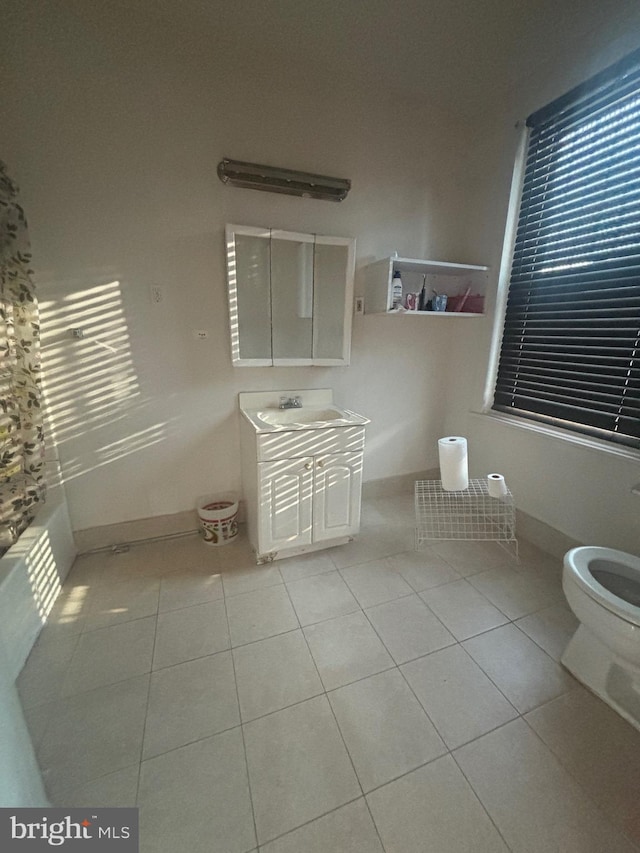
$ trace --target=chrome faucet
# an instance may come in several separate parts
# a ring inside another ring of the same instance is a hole
[[[281,396],[279,400],[279,409],[302,408],[302,400],[300,396],[289,397],[285,396]]]

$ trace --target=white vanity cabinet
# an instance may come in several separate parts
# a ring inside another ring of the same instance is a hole
[[[304,547],[353,536],[359,531],[363,455],[361,451],[336,454],[327,454],[257,463],[257,492],[259,499],[257,510],[257,541],[252,543],[259,557],[276,555],[283,550]],[[287,452],[286,445],[286,432],[284,436],[283,454]]]
[[[246,417],[241,419],[241,441],[244,497],[246,510],[248,538],[260,563],[348,542],[359,532],[360,520],[365,418],[345,411],[344,425],[311,424],[307,427],[293,424],[288,428],[256,430],[257,418]]]

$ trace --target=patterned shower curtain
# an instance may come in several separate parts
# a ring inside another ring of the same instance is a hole
[[[44,442],[41,405],[40,338],[38,308],[30,265],[31,257],[27,226],[23,210],[17,201],[18,189],[7,173],[5,164],[0,161],[0,555],[13,544],[35,515],[38,503],[45,498],[44,469]]]

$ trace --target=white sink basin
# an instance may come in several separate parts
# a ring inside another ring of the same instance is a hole
[[[248,392],[240,392],[239,399],[242,416],[247,420],[258,434],[263,434],[310,430],[318,430],[345,427],[363,426],[369,423],[369,419],[350,410],[342,408],[334,403],[332,389],[287,389],[286,391]],[[279,409],[279,402],[282,397],[301,399],[302,405],[298,407]]]
[[[268,425],[275,426],[294,424],[316,424],[345,418],[345,413],[340,410],[333,408],[322,408],[303,407],[299,408],[277,409],[265,411],[258,411],[255,416]]]

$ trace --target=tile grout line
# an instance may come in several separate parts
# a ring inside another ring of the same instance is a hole
[[[48,702],[43,702],[34,704],[24,705],[16,679],[14,683],[22,708],[23,712],[42,707],[46,705],[55,705],[60,703],[63,699],[60,693],[55,694],[53,698]],[[73,645],[73,649],[65,666],[58,683],[61,691],[67,672],[73,659],[81,634],[77,632]],[[52,720],[52,715],[47,715],[47,720],[39,739],[38,744],[33,744],[36,749],[45,737]]]
[[[158,629],[159,614],[156,612],[154,635],[153,644],[151,652],[150,670],[148,676],[148,680],[146,704],[144,720],[140,745],[140,759],[138,765],[138,774],[136,786],[135,801],[137,807],[139,808],[139,803],[140,785],[142,773],[142,766],[144,751],[144,746],[150,702],[151,690],[151,685],[153,673],[153,662],[155,651]],[[160,590],[158,587],[158,606],[159,608]]]
[[[241,727],[241,723],[237,723],[210,734],[206,734],[167,749],[144,758],[142,763],[149,761],[153,761],[158,758],[165,756],[182,749],[182,748],[192,746],[203,741],[212,739],[222,734],[226,734]]]
[[[365,804],[373,822],[377,834],[383,849],[385,849],[376,823],[370,808],[367,796],[377,790],[387,785],[397,781],[405,776],[418,770],[422,767],[426,766],[434,761],[447,755],[451,755],[453,759],[452,750],[448,746],[446,742],[440,733],[437,727],[413,690],[412,686],[408,682],[403,672],[402,673],[401,665],[396,662],[391,653],[378,633],[373,625],[368,618],[368,616],[364,608],[361,605],[360,610],[363,614],[372,628],[382,645],[386,650],[389,655],[394,662],[394,666],[384,670],[382,672],[388,672],[394,670],[398,670],[401,676],[411,691],[423,712],[433,727],[435,732],[437,733],[445,749],[444,753],[440,755],[435,757],[429,761],[422,764],[417,767],[413,768],[405,773],[398,776],[392,779],[388,780],[384,783],[380,785],[375,787],[369,791],[365,793],[360,782],[357,772],[355,770],[355,765],[353,765],[353,760],[343,736],[331,702],[330,702],[328,694],[343,687],[348,686],[359,681],[367,680],[369,678],[374,677],[377,675],[382,674],[381,672],[370,675],[364,677],[353,682],[350,682],[345,685],[335,688],[331,691],[325,690],[325,695],[326,695],[339,731],[341,735],[342,740],[348,755],[349,755],[357,779],[362,791]],[[436,652],[442,650],[439,649],[427,654],[419,657],[425,657]],[[423,602],[424,605],[429,611],[433,613],[425,602]],[[309,647],[309,651],[315,664],[315,660]],[[441,621],[434,612],[434,616],[440,623]],[[459,641],[455,640],[457,641],[453,644],[461,645]],[[481,737],[488,732],[485,732],[477,737]],[[303,629],[303,634],[306,642],[306,636]],[[477,797],[474,789],[472,788],[475,797]],[[510,850],[508,846],[505,841],[505,846]],[[481,802],[482,809],[486,812],[483,806]],[[493,822],[488,814],[488,816],[493,825]],[[400,598],[409,597],[407,596],[401,596]],[[340,574],[340,576],[342,571],[338,570]],[[413,660],[417,660],[421,658],[416,658]],[[447,648],[451,646],[447,646],[443,648]],[[513,709],[518,713],[517,709]],[[498,726],[495,728],[499,728],[502,726]],[[501,833],[497,833],[501,836],[502,837]],[[513,707],[510,702],[509,705]],[[398,600],[397,598],[392,600]],[[388,603],[387,601],[382,603]],[[340,618],[339,616],[334,618]],[[324,683],[321,678],[322,683]],[[478,738],[472,739],[474,740]]]
[[[555,751],[551,745],[546,742],[542,736],[531,724],[526,718],[525,713],[521,715],[523,721],[543,746],[555,759],[566,772],[579,788],[585,798],[591,803],[592,809],[596,811],[600,817],[608,826],[622,834],[631,844],[635,846],[640,850],[640,846],[632,836],[628,834],[624,827],[624,824],[618,824],[613,820],[609,816],[576,775],[568,763],[567,765],[561,755]],[[556,701],[566,694],[561,694],[561,696],[555,697],[537,708],[532,710],[537,710],[547,704]]]
[[[521,716],[538,706],[537,705],[523,712],[519,710],[516,706],[508,697],[492,677],[481,664],[480,662],[476,660],[470,652],[464,647],[463,643],[460,644],[463,650],[470,658],[473,662],[482,672],[485,676],[511,706],[515,709],[519,716]],[[544,700],[543,704],[550,700]],[[502,628],[506,626],[498,626]],[[495,631],[499,629],[491,629]],[[558,697],[550,697],[552,699]],[[561,693],[557,695],[563,695]]]
[[[369,679],[392,671],[398,669],[404,677],[404,673],[402,673],[401,667],[405,665],[404,663],[399,665],[394,663],[393,665],[377,672],[362,677],[338,686],[334,688],[325,689],[324,686],[322,691],[306,698],[286,705],[281,708],[278,708],[247,720],[242,720],[234,725],[228,726],[212,734],[207,734],[184,743],[155,754],[144,760],[150,760],[169,753],[179,750],[184,746],[188,746],[210,738],[215,737],[219,734],[226,733],[242,726],[265,718],[266,717],[273,716],[281,711],[290,709],[302,704],[305,702],[323,695],[329,696],[329,694],[361,682]],[[451,748],[444,741],[437,728],[429,716],[428,713],[416,695],[416,698],[419,703],[421,707],[436,729],[437,732],[445,745],[447,753],[448,753],[474,742],[485,735],[495,731],[513,721],[528,714],[533,711],[543,707],[548,704],[557,700],[567,694],[562,694],[551,698],[525,712],[521,713],[516,709],[514,708],[516,712],[516,716],[511,719],[500,724],[460,744],[455,747]],[[388,782],[383,783],[367,792],[364,796],[383,786],[396,779],[402,778],[402,776],[412,772],[422,766],[425,766],[435,759],[434,758],[417,767],[412,769]],[[407,662],[408,663],[417,661],[443,650],[444,649],[439,649],[418,658],[415,658]],[[229,653],[231,653],[232,649],[227,649],[216,653],[212,656]],[[103,774],[90,780],[89,781],[109,775],[113,772],[118,772],[116,771],[109,771],[109,773]],[[117,683],[124,683],[124,681],[131,680],[134,678],[139,678],[142,676],[133,676],[132,679],[126,679]],[[133,766],[136,762],[132,762],[129,766]],[[408,684],[413,693],[413,689],[410,684]],[[295,630],[288,633],[294,633],[294,631],[300,629],[293,629]],[[201,660],[204,658],[198,658],[194,660]],[[175,664],[174,666],[179,666],[182,664]],[[192,661],[185,661],[186,664]],[[448,646],[447,648],[452,648],[452,646]],[[102,688],[93,688],[97,690]],[[276,635],[280,637],[284,635]],[[155,670],[159,672],[163,670]],[[142,674],[146,675],[147,673]]]
[[[144,616],[139,616],[129,619],[123,619],[113,623],[113,624],[81,631],[78,636],[83,637],[92,635],[94,636],[101,631],[106,631],[122,627],[123,626],[142,621],[146,619],[155,618],[159,615],[157,608],[156,611]]]
[[[117,773],[120,773],[134,767],[139,767],[140,763],[139,761],[132,761],[131,763],[99,775],[83,781],[76,785],[69,787],[65,790],[65,793],[71,793],[76,790],[99,780],[108,778],[108,777]],[[64,805],[55,806],[53,807],[68,808],[68,806]],[[138,773],[138,780],[139,778],[139,771]]]
[[[51,798],[44,772],[46,768],[41,767],[40,762],[40,756],[43,744],[55,714],[47,714],[46,723],[41,733],[37,743],[33,743],[33,749],[36,760],[42,776],[42,784],[48,801]],[[75,640],[73,650],[65,667],[64,672],[61,676],[59,682],[61,688],[74,656],[76,648],[78,644],[80,633],[75,635]],[[64,699],[58,694],[50,703],[43,703],[40,705],[29,706],[32,708],[41,707],[46,705],[50,705],[52,710],[56,710]],[[16,682],[15,686],[20,702],[22,702]],[[26,724],[26,716],[23,708],[21,708],[23,716]],[[29,738],[32,734],[29,730]]]
[[[536,610],[532,611],[532,613],[528,613],[524,614],[516,619],[509,619],[506,617],[509,621],[505,624],[514,624],[516,628],[518,628],[521,634],[527,638],[538,648],[555,664],[559,667],[558,661],[553,658],[550,653],[545,650],[534,638],[529,636],[520,626],[516,624],[517,619],[521,619],[527,617],[525,616],[533,615],[544,610],[553,605],[553,602],[542,605]],[[561,698],[563,696],[575,689],[576,689],[577,685],[573,685],[575,686],[570,687],[565,691],[557,696],[547,699],[543,702],[526,711],[521,713],[516,710],[517,716],[515,719],[521,718],[524,719],[525,715],[529,713],[537,708],[542,707]],[[577,777],[573,777],[573,774],[565,766],[558,755],[543,741],[541,737],[538,733],[533,730],[537,737],[543,744],[554,756],[558,761],[567,771],[578,785],[582,788],[579,782]],[[463,649],[467,655],[471,658],[476,666],[478,666],[488,679],[496,688],[500,694],[504,696],[504,695],[500,689],[492,680],[489,676],[475,660],[471,656],[463,646]],[[483,634],[496,629],[495,627],[493,628],[487,629],[487,631],[482,631],[468,638],[465,638],[465,641],[462,641],[455,638],[455,644],[460,645],[467,640],[469,640],[482,635]],[[330,693],[343,687],[348,685],[342,685],[339,687],[331,689],[333,690],[328,690],[324,687],[324,683],[320,677],[320,680],[324,688],[324,695],[326,695],[328,700],[332,711],[334,711],[329,698]],[[465,744],[461,744],[460,747],[456,747],[456,749],[459,748],[480,738],[499,728],[502,726],[499,726],[495,728],[483,733],[482,735],[478,735],[477,738],[472,739],[471,741],[467,741]],[[605,814],[605,818],[608,824],[613,826],[619,831],[626,836],[626,835],[621,828],[618,823],[610,821]],[[413,590],[422,600],[424,604],[433,614],[438,621],[442,622],[435,612],[430,609],[428,603],[423,600],[421,595],[417,591]],[[245,753],[245,764],[247,771],[247,776],[249,788],[249,793],[251,798],[251,791],[250,780],[248,774],[248,764],[246,754],[246,744],[244,745]],[[149,674],[149,689],[147,693],[147,714],[148,712],[148,706],[149,702],[150,690],[151,676],[155,670],[152,670]],[[225,601],[225,613],[227,616],[227,627],[229,628],[228,616],[226,608],[226,601],[227,597],[231,598],[232,596],[227,596],[224,592],[224,586],[223,588],[223,598]],[[245,645],[250,645],[251,643],[255,643],[270,639],[270,637],[266,637],[258,640],[252,641],[248,644],[242,644],[235,648],[239,648]],[[404,674],[400,668],[402,666],[394,662],[394,666],[387,669],[389,670],[384,670],[381,672],[389,671],[394,668],[400,669],[400,671],[404,678]],[[155,641],[157,634],[157,629],[158,619],[159,613],[156,613],[156,624],[154,636],[154,650],[155,648]],[[411,660],[419,660],[420,658],[428,656],[435,653],[441,649],[437,649],[433,651],[435,652],[430,652],[426,655],[422,655],[417,658]],[[348,684],[352,684],[362,680],[364,680],[380,673],[374,673],[373,676],[365,676],[361,679],[358,679],[354,682],[348,682]],[[238,703],[238,709],[239,707],[239,697],[237,683],[237,678],[236,680],[236,700]],[[74,650],[82,634],[80,633],[74,636],[76,636],[74,647]],[[299,629],[291,629],[290,631],[281,632],[280,634],[276,635],[271,636],[282,636],[283,634],[290,633]],[[304,628],[300,625],[300,629],[306,642],[306,636],[304,630]],[[139,767],[138,786],[139,790],[140,776],[140,772],[141,762],[138,762]],[[335,811],[339,809],[348,804],[349,803],[345,803],[330,811]],[[301,825],[302,826],[306,825],[313,822],[320,818],[314,818],[306,823]],[[341,618],[339,617],[328,617],[330,618],[320,621],[323,622],[330,621],[335,618]],[[291,600],[288,589],[287,585],[287,581],[283,581],[286,589],[289,596],[289,600]],[[300,827],[295,827],[283,835],[287,835],[291,832],[293,832]],[[362,606],[360,606],[359,609],[360,611],[365,612],[365,616],[369,622],[367,615]],[[229,651],[231,651],[232,662],[233,660],[233,649],[230,645]],[[173,666],[177,666],[184,662],[182,661],[176,664],[170,664],[169,667]],[[336,567],[336,570],[342,578],[342,571]],[[254,831],[255,829],[255,812],[253,812],[253,801],[252,803],[252,811],[254,815]],[[95,778],[100,778],[110,775],[110,773],[106,774],[101,774],[101,776]],[[399,598],[391,599],[389,601],[395,601],[406,596],[400,596]],[[367,795],[366,796],[363,791],[363,797],[368,807],[368,804],[366,799]],[[532,729],[531,725],[525,718],[525,721],[530,729]],[[130,680],[128,678],[133,678],[138,676],[131,676],[126,679],[122,679],[122,681]],[[447,746],[447,753],[452,754],[454,750],[449,750]],[[108,685],[101,685],[98,687],[92,689],[99,689],[104,686],[110,686]],[[390,780],[383,784],[392,784],[390,783],[396,780]],[[379,636],[380,641],[381,641],[384,648],[386,648],[385,644]],[[211,655],[203,655],[196,659],[205,657],[209,657]],[[359,564],[353,564],[356,565],[365,565],[366,563],[372,561],[365,561],[365,563]],[[480,595],[485,595],[479,590],[478,590],[474,587]],[[460,579],[465,579],[469,582],[469,577],[463,577]],[[347,753],[351,759],[350,754],[348,750],[345,743],[345,748],[347,749]],[[472,786],[471,786],[475,796],[478,796]],[[348,802],[355,802],[360,799],[359,797],[354,800]],[[401,774],[406,775],[409,773],[414,772],[414,770],[410,770],[412,771],[407,771],[407,774]],[[324,574],[326,572],[317,572],[318,575]],[[315,660],[311,654],[311,657],[315,666]],[[235,663],[234,661],[234,680],[235,678]],[[277,711],[283,709],[278,709],[275,711],[269,713],[277,713]],[[244,721],[240,721],[240,726],[242,727]],[[493,605],[496,609],[500,610],[497,605]],[[146,723],[147,716],[145,713],[145,727]],[[511,704],[507,697],[505,696],[507,702]],[[425,708],[424,711],[428,718],[428,715]],[[294,610],[297,618],[297,613],[294,606]],[[511,721],[506,721],[508,722],[501,725],[506,725]],[[243,745],[244,743],[244,731],[243,733]],[[298,580],[304,580],[307,578],[302,578]],[[144,731],[143,733],[143,744],[144,742]],[[382,605],[388,602],[381,602]],[[70,662],[65,666],[69,667]],[[345,568],[351,568],[351,566],[347,566]],[[216,652],[215,654],[219,654],[222,652]],[[339,725],[338,726],[338,730],[341,731]],[[314,577],[314,575],[310,575],[309,577]],[[319,623],[310,623],[313,624],[321,624]],[[116,627],[114,626],[105,626],[108,627]],[[167,667],[163,667],[159,669],[163,669]],[[301,703],[293,703],[293,705]],[[223,731],[227,731],[230,729],[226,729]],[[186,609],[184,608],[176,608],[179,609]],[[141,618],[148,618],[146,617],[138,617]],[[374,632],[377,634],[374,627]],[[310,648],[308,653],[311,653]],[[599,806],[597,809],[600,812]],[[309,647],[307,642],[307,649]],[[396,778],[403,778],[401,776]],[[376,826],[375,821],[374,822],[374,826]],[[118,624],[124,624],[122,623],[115,623]],[[40,703],[43,704],[49,704],[47,703]],[[353,611],[354,613],[359,611]],[[349,615],[348,613],[343,615]],[[304,627],[310,627],[309,625]],[[94,630],[100,630],[99,628]],[[152,652],[152,658],[153,656],[153,650]],[[78,693],[73,695],[79,695]],[[316,695],[322,695],[321,693]],[[301,701],[307,701],[306,699]],[[291,705],[286,707],[292,707]],[[376,788],[371,790],[377,790]],[[490,814],[489,816],[490,820],[491,818]],[[291,582],[296,582],[294,581],[288,581]],[[130,621],[135,621],[133,620],[127,620]],[[501,626],[495,626],[498,627],[503,627]],[[119,682],[113,682],[116,683],[121,683]],[[187,606],[192,606],[191,604]],[[90,633],[89,631],[85,633]],[[313,698],[312,696],[308,698]],[[254,719],[259,719],[258,717]],[[437,732],[437,727],[433,726],[436,728]],[[230,728],[235,728],[234,726]],[[177,749],[181,747],[176,747]],[[470,784],[468,780],[466,781]],[[382,785],[378,787],[383,787]],[[324,814],[331,813],[328,812]],[[279,838],[283,836],[278,836]],[[411,688],[411,685],[408,686]],[[423,707],[421,704],[420,702],[421,707]],[[428,764],[429,762],[425,762]],[[370,809],[369,812],[371,814]],[[252,590],[248,591],[251,592]],[[317,672],[317,665],[316,670]],[[335,713],[334,718],[335,720]],[[257,840],[257,833],[256,838]],[[299,617],[298,620],[299,623]],[[337,719],[336,722],[337,725]],[[134,766],[133,765],[128,766]],[[357,773],[356,776],[357,779]]]
[[[418,704],[433,727],[435,731],[447,750],[449,749],[437,726],[436,725],[429,715],[426,709],[407,680],[402,668],[405,663],[410,663],[410,661],[406,661],[401,664],[398,663],[385,644],[385,642],[377,631],[375,626],[368,617],[367,612],[363,609],[362,611],[365,618],[376,636],[382,644],[390,658],[394,663],[396,668],[402,677],[405,683],[410,689]],[[426,657],[429,655],[422,655],[419,657]],[[413,658],[413,660],[418,660],[421,658]],[[437,649],[433,651],[441,651]],[[443,647],[448,649],[448,646]]]
[[[262,851],[265,847],[290,835],[301,829],[310,825],[346,807],[362,800],[366,803],[366,795],[360,795],[349,800],[344,803],[333,808],[315,817],[310,819],[299,825],[290,829],[283,833],[272,838],[257,847]],[[374,821],[374,828],[377,830]],[[383,853],[386,851],[383,846]],[[304,853],[304,851],[299,852]]]
[[[243,747],[243,751],[248,792],[252,815],[254,836],[257,850],[260,846],[258,837],[253,794],[250,775],[244,727],[240,703],[235,663],[233,651],[231,644],[231,628],[225,598],[223,598],[225,617],[230,646],[229,651],[232,664],[235,690],[240,732]]]
[[[81,634],[76,634],[76,646],[78,642],[79,642]],[[364,610],[362,607],[358,608],[364,612]],[[514,620],[510,620],[511,623],[513,623],[516,621]],[[426,603],[427,602],[422,602],[426,605],[425,606],[429,607],[428,606]],[[519,630],[526,636],[525,632],[522,632],[521,629]],[[112,684],[119,683],[121,682],[112,682]],[[105,686],[110,686],[108,685],[100,685],[100,687]],[[125,681],[129,679],[123,679],[120,681]],[[156,622],[156,633],[157,631],[157,621]],[[169,666],[178,665],[180,664],[173,664]],[[544,607],[540,609],[546,609],[546,606],[544,606]],[[142,618],[150,618],[148,617],[139,617]],[[123,623],[117,623],[118,625],[121,624],[125,624]],[[106,626],[109,627],[117,627],[115,626]],[[528,639],[531,639],[535,644],[535,641],[530,638]],[[177,574],[179,572],[174,572],[174,574]],[[337,617],[329,617],[332,618],[339,618]],[[406,596],[400,596],[400,598],[404,597]],[[437,615],[435,614],[433,615],[436,615],[436,618],[438,618]],[[131,621],[137,621],[135,620],[128,620]],[[154,637],[154,643],[155,641],[155,635]],[[542,649],[540,650],[544,651],[546,650]],[[496,687],[499,691],[499,687],[498,689],[496,684]],[[328,620],[322,620],[325,621],[330,621]],[[101,629],[95,629],[98,630],[103,630]],[[395,600],[399,600],[397,599],[392,599]],[[191,605],[194,606],[198,606],[196,605]],[[183,608],[178,608],[181,609],[185,609]],[[157,616],[156,615],[156,620],[157,620]],[[319,624],[317,623],[312,623],[315,624]],[[207,657],[205,656],[200,656],[203,657]],[[100,689],[98,688],[93,688],[96,689]],[[320,573],[318,574],[322,574],[324,573]],[[285,586],[286,588],[286,584],[285,582]],[[297,613],[296,611],[296,615],[297,617]],[[480,633],[484,633],[486,632],[482,632]],[[72,695],[76,695],[78,694],[74,694]],[[518,627],[517,624],[516,627]],[[546,651],[545,654],[547,654]],[[324,686],[324,682],[321,683],[323,683]],[[287,591],[288,593],[288,588]],[[215,599],[218,600],[220,599]],[[533,611],[536,612],[538,611]],[[525,614],[528,615],[530,614]],[[260,641],[255,641],[258,642]],[[161,669],[163,668],[158,668]],[[87,691],[82,691],[85,692]],[[534,709],[529,709],[532,710]],[[337,571],[339,571],[338,569]],[[279,583],[278,585],[280,585]],[[520,616],[519,618],[521,618]],[[439,621],[441,621],[440,619]],[[489,630],[491,630],[490,628]],[[478,636],[477,634],[476,636]],[[421,655],[420,657],[422,657]],[[182,663],[181,661],[180,663]],[[133,677],[135,677],[134,675]],[[322,681],[322,679],[320,680]],[[561,693],[560,695],[562,695]],[[295,608],[294,609],[295,611]],[[306,637],[305,638],[306,640]],[[383,644],[384,646],[384,643]],[[386,649],[386,646],[385,647]]]
[[[503,841],[507,850],[513,853],[513,849],[507,842],[495,821],[482,801],[471,782],[460,765],[453,751],[450,752],[451,757],[470,789],[473,795],[488,818],[491,824],[495,829],[499,836]]]
[[[334,721],[343,746],[347,755],[360,791],[383,851],[385,850],[377,825],[372,815],[358,774],[352,757],[335,713],[333,706],[329,697],[329,693],[323,680],[302,626],[300,626],[301,633],[319,679],[324,689],[324,695]],[[287,593],[295,612],[295,606],[287,588]],[[348,804],[343,803],[338,809]]]

